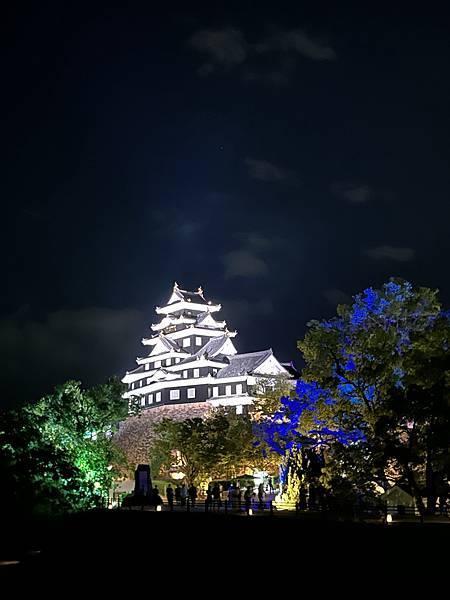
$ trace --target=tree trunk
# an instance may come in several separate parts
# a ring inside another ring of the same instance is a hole
[[[432,452],[429,436],[428,435],[427,442],[426,469],[425,471],[426,481],[427,512],[429,514],[435,514],[437,497],[436,490],[435,474],[434,473],[432,461],[433,457]]]
[[[425,513],[425,507],[422,498],[420,489],[417,485],[412,471],[407,463],[404,463],[404,469],[407,479],[410,488],[413,493],[420,516],[422,519]]]

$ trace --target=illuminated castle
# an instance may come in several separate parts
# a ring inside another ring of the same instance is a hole
[[[288,365],[281,364],[275,357],[271,349],[243,354],[238,354],[233,342],[237,332],[227,330],[226,322],[215,319],[222,306],[205,299],[202,287],[194,292],[181,290],[175,282],[172,293],[164,306],[155,308],[157,315],[161,315],[160,323],[150,325],[154,335],[142,340],[143,345],[150,348],[149,355],[137,359],[137,368],[128,372],[122,380],[129,387],[124,397],[138,396],[142,407],[147,408],[163,405],[175,405],[204,402],[214,406],[234,406],[238,414],[244,412],[246,406],[252,403],[257,386],[278,376],[291,376]]]

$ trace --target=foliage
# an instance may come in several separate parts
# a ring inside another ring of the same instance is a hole
[[[251,408],[251,418],[255,421],[272,417],[274,413],[278,411],[281,397],[295,397],[295,385],[289,377],[285,376],[277,376],[279,377],[268,378],[266,382],[262,381],[260,382],[256,391],[254,403]]]
[[[26,405],[20,409],[1,414],[0,437],[0,473],[6,488],[1,502],[25,511],[59,512],[75,509],[84,509],[98,505],[111,486],[116,473],[114,466],[120,465],[123,460],[122,455],[110,441],[115,424],[127,413],[127,406],[122,397],[122,386],[116,379],[107,383],[84,391],[79,382],[69,381],[57,387],[54,392],[32,405]]]
[[[425,288],[414,290],[410,283],[391,280],[379,290],[369,288],[356,296],[351,306],[338,306],[338,317],[324,321],[311,321],[305,339],[298,344],[306,363],[297,389],[297,398],[282,398],[280,409],[259,433],[260,437],[271,449],[284,455],[306,448],[320,448],[329,472],[323,469],[321,481],[331,485],[331,464],[342,471],[342,456],[353,454],[358,458],[358,468],[348,471],[356,487],[361,487],[362,479],[355,474],[364,471],[366,488],[370,482],[387,487],[387,468],[393,465],[399,480],[406,481],[421,507],[421,493],[426,490],[431,507],[449,474],[450,418],[450,358],[448,350],[450,342],[449,314],[443,311],[435,291]]]
[[[260,468],[264,462],[260,453],[255,449],[251,418],[245,415],[240,415],[217,408],[211,414],[204,418],[187,419],[183,421],[176,421],[165,419],[155,425],[155,438],[151,448],[152,470],[155,474],[160,471],[170,472],[176,471],[183,472],[188,483],[194,482],[198,484],[211,479],[232,478],[244,473],[246,469]]]

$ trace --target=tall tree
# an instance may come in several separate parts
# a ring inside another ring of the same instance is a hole
[[[369,288],[355,297],[352,305],[339,305],[336,318],[324,321],[311,321],[304,339],[298,345],[305,359],[302,381],[297,391],[298,401],[285,399],[279,412],[266,429],[265,441],[277,443],[277,436],[284,441],[284,451],[307,446],[334,448],[338,445],[352,447],[357,444],[365,450],[359,454],[369,468],[374,483],[387,487],[388,479],[395,473],[398,479],[406,481],[415,496],[419,508],[423,511],[422,494],[427,493],[429,510],[434,510],[437,495],[446,493],[446,480],[449,474],[450,420],[450,358],[448,350],[450,342],[450,315],[443,311],[436,292],[427,288],[414,289],[408,282],[391,280],[379,290]]]
[[[155,437],[151,449],[152,470],[170,472],[176,470],[184,473],[188,482],[202,483],[211,479],[232,478],[244,473],[246,469],[261,468],[264,464],[264,459],[255,447],[251,419],[247,416],[217,409],[203,419],[199,418],[176,421],[166,419],[155,425]]]
[[[115,467],[122,463],[123,457],[111,440],[111,435],[116,425],[128,412],[128,405],[122,398],[122,385],[114,379],[107,383],[84,391],[79,382],[69,381],[57,387],[54,392],[33,404],[25,405],[20,409],[3,413],[0,417],[0,475],[6,484],[2,500],[7,505],[29,511],[45,511],[56,512],[97,506],[111,487],[116,472]]]

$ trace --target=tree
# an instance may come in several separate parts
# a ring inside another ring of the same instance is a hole
[[[265,442],[277,443],[277,437],[285,442],[278,450],[288,452],[307,447],[321,448],[325,459],[345,447],[358,455],[368,477],[385,488],[394,471],[398,479],[408,483],[419,507],[423,511],[422,494],[425,490],[428,497],[428,508],[433,510],[438,492],[446,493],[446,479],[449,475],[450,420],[450,359],[448,349],[450,341],[449,313],[443,311],[436,292],[426,288],[415,289],[407,282],[391,280],[379,290],[369,288],[355,297],[352,306],[339,305],[337,317],[324,321],[311,321],[304,339],[298,345],[303,354],[305,365],[297,393],[298,401],[282,399],[282,408],[266,429]],[[354,452],[357,445],[362,451]]]
[[[179,471],[184,473],[188,483],[202,483],[210,479],[232,478],[244,473],[246,469],[253,469],[263,466],[264,460],[259,451],[255,448],[251,418],[216,408],[211,414],[204,418],[187,419],[183,421],[176,421],[165,419],[154,426],[156,435],[151,448],[151,462],[153,472],[163,471],[168,472]]]
[[[69,381],[57,387],[53,393],[32,404],[26,405],[18,410],[9,411],[1,414],[0,437],[0,475],[6,484],[2,500],[7,505],[17,507],[24,511],[60,512],[75,509],[84,509],[98,505],[111,487],[116,470],[123,460],[122,453],[112,444],[111,435],[117,423],[128,411],[127,403],[122,398],[123,389],[116,379],[107,383],[84,391],[79,382]]]

